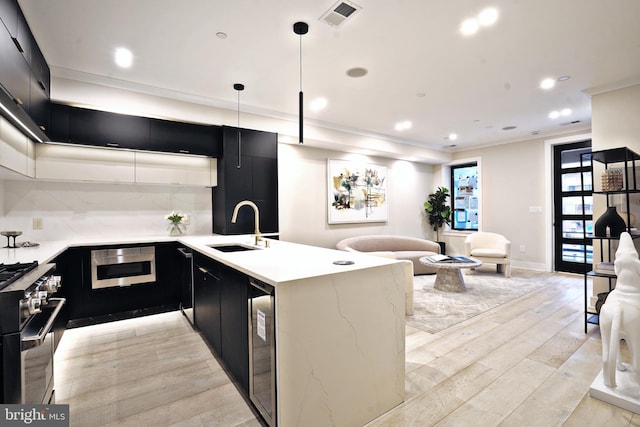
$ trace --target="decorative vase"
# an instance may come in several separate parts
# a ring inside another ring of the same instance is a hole
[[[169,235],[172,236],[182,235],[184,233],[185,229],[184,230],[184,225],[180,223],[171,223],[169,227]]]
[[[600,216],[594,225],[594,233],[596,237],[606,237],[619,238],[622,232],[624,232],[626,228],[626,224],[622,217],[618,214],[615,206],[609,206],[602,216]],[[607,235],[607,228],[609,229],[609,233]]]

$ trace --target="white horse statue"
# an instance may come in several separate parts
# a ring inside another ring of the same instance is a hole
[[[623,232],[620,237],[619,245],[615,255],[614,270],[617,276],[615,288],[608,296],[600,311],[599,319],[602,343],[603,373],[603,382],[607,387],[616,388],[616,369],[623,371],[627,368],[622,364],[620,354],[620,341],[624,339],[631,353],[631,366],[634,371],[630,372],[635,385],[640,385],[640,260],[631,237],[628,232]]]

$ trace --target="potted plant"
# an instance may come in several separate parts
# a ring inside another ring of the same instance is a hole
[[[449,190],[444,187],[438,187],[436,191],[428,196],[428,200],[424,203],[424,207],[427,214],[430,225],[432,225],[436,235],[437,242],[441,245],[442,253],[444,253],[444,242],[440,242],[439,234],[439,230],[445,223],[450,225],[451,216],[452,212],[451,207],[447,202],[449,195]]]

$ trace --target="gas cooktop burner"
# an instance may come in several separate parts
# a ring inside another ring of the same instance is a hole
[[[13,283],[25,274],[38,266],[38,261],[32,261],[34,262],[26,263],[4,264],[0,264],[0,290],[1,290]]]

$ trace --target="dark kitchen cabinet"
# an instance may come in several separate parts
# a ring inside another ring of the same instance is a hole
[[[61,142],[97,146],[102,146],[153,151],[201,155],[216,157],[220,155],[221,131],[218,126],[187,123],[121,114],[75,107],[62,104],[51,103],[51,126],[50,139],[55,142]]]
[[[11,36],[15,39],[14,43],[25,59],[31,65],[32,47],[35,43],[35,41],[22,10],[18,7],[17,14],[18,12],[17,21],[17,32]]]
[[[15,36],[18,31],[18,12],[19,8],[17,0],[0,0],[0,19],[6,28],[6,30],[11,36]]]
[[[148,120],[139,117],[94,110],[82,109],[78,108],[71,111],[70,118],[70,140],[77,143],[100,146],[130,148],[143,150],[148,148],[149,132]]]
[[[17,0],[0,0],[0,17],[17,50],[23,55],[27,62],[30,62],[32,50],[32,34]]]
[[[16,0],[0,0],[0,19],[3,25],[0,26],[0,83],[4,90],[0,90],[0,102],[11,112],[5,116],[17,127],[25,126],[29,129],[28,136],[44,140],[49,139],[44,132],[49,126],[50,71],[33,35]]]
[[[248,327],[248,276],[224,265],[222,272],[221,301],[221,332],[222,358],[237,382],[247,394],[249,390]]]
[[[85,304],[82,291],[84,280],[90,280],[90,276],[85,279],[84,260],[84,256],[85,250],[81,248],[69,248],[54,259],[56,266],[56,274],[61,276],[61,286],[58,292],[67,299],[66,303],[67,317],[71,319],[79,317],[84,317],[80,314]]]
[[[29,110],[30,96],[31,72],[30,65],[24,57],[18,50],[10,35],[4,31],[0,31],[0,54],[2,59],[0,62],[0,82],[6,91],[9,93],[13,103],[20,106],[27,114]]]
[[[211,157],[218,157],[221,153],[221,129],[219,126],[185,123],[165,120],[153,119],[149,119],[150,123],[150,138],[149,149],[156,151],[198,155],[203,155]]]
[[[221,280],[219,268],[220,264],[194,252],[194,322],[216,353],[221,354],[221,327],[220,296]]]
[[[49,131],[50,123],[50,71],[45,59],[35,41],[33,39],[31,62],[30,97],[29,113],[32,119],[39,128],[46,133]]]
[[[73,320],[92,318],[108,318],[112,320],[129,317],[137,313],[177,310],[180,298],[180,281],[178,265],[180,261],[176,243],[170,242],[141,245],[144,246],[155,245],[156,273],[156,281],[152,283],[145,283],[128,286],[93,289],[91,279],[91,251],[95,249],[104,249],[141,246],[140,245],[126,245],[70,248],[55,259],[58,272],[62,275],[62,286],[61,291],[67,299],[67,307],[69,311],[69,318]]]
[[[72,142],[70,139],[70,118],[73,107],[64,104],[50,103],[50,109],[51,121],[50,128],[48,133],[50,141],[68,143]]]
[[[244,274],[194,251],[194,315],[196,324],[214,351],[218,354],[238,385],[248,394],[249,375],[248,358],[248,277]]]
[[[233,211],[237,203],[243,200],[251,200],[258,206],[260,213],[260,231],[264,233],[278,233],[278,172],[277,149],[277,134],[268,132],[244,129],[240,129],[240,137],[238,137],[238,128],[222,126],[222,156],[218,161],[218,185],[212,189],[213,207],[213,232],[220,234],[252,234],[255,228],[254,212],[249,208],[243,208],[239,211],[236,224],[231,223]]]

